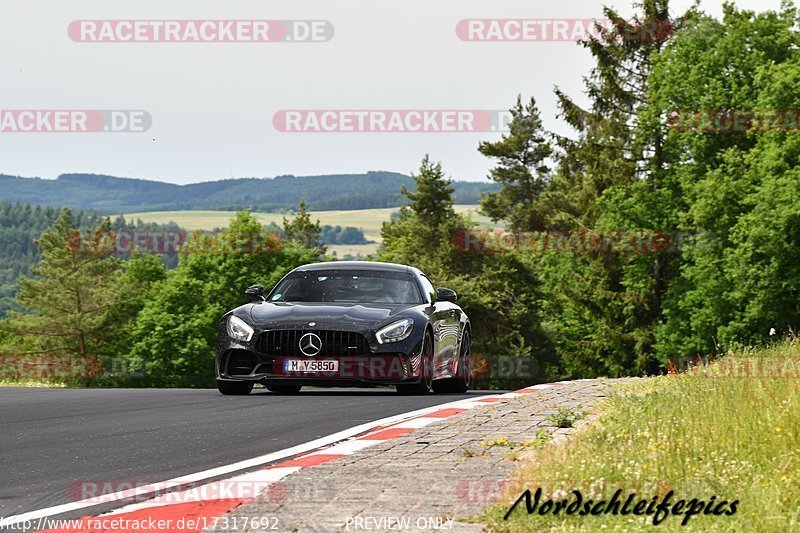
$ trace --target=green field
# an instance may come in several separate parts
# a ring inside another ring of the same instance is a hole
[[[368,240],[376,241],[374,244],[356,245],[329,245],[329,251],[335,251],[340,258],[345,254],[364,255],[376,252],[381,240],[380,230],[383,222],[390,220],[391,215],[400,208],[384,208],[382,209],[350,210],[316,211],[311,213],[312,218],[318,219],[322,225],[341,226],[349,226],[360,228]],[[229,211],[165,211],[123,214],[128,221],[139,219],[145,222],[167,223],[171,221],[188,230],[209,230],[226,227],[229,221],[236,213]],[[493,227],[495,226],[487,217],[477,214],[478,205],[457,205],[453,207],[458,213],[470,214],[475,221],[482,225]],[[280,213],[264,213],[256,212],[252,214],[263,224],[275,223],[281,225],[284,216],[290,216]]]

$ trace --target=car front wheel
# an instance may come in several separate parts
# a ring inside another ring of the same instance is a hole
[[[471,346],[471,340],[469,330],[464,332],[460,346],[457,366],[456,377],[450,379],[434,382],[434,392],[439,393],[464,393],[468,391],[472,384],[472,369]]]
[[[396,385],[397,392],[401,394],[428,394],[431,392],[433,383],[433,340],[430,332],[427,332],[424,339],[422,352],[421,363],[422,367],[421,372],[421,379],[419,383],[411,384],[400,384]]]

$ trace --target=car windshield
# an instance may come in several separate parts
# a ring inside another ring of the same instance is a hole
[[[412,274],[396,271],[362,270],[315,270],[294,272],[282,280],[272,292],[269,300],[275,302],[344,303],[378,303],[401,304],[421,304],[422,298]]]

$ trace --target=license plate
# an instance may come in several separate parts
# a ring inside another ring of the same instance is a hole
[[[339,365],[339,361],[333,360],[284,360],[284,372],[334,372],[338,371]]]

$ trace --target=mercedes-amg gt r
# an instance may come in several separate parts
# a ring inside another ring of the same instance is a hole
[[[216,362],[217,390],[226,395],[248,395],[256,382],[273,392],[296,393],[305,385],[322,386],[361,386],[394,385],[399,393],[422,394],[432,392],[467,392],[472,382],[471,331],[469,319],[456,303],[457,293],[447,288],[436,289],[421,271],[410,266],[373,262],[342,261],[311,264],[296,268],[288,274],[265,296],[263,285],[250,286],[244,293],[255,301],[241,306],[225,314],[219,323]]]

